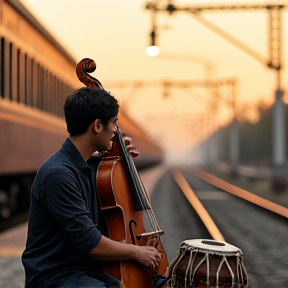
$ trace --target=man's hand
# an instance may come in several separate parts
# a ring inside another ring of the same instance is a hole
[[[100,241],[89,253],[90,256],[107,261],[120,261],[133,259],[137,261],[145,267],[150,269],[153,274],[159,265],[162,255],[162,254],[158,252],[156,248],[151,246],[140,246],[132,244],[121,243],[110,239],[104,236],[103,235]]]
[[[132,143],[132,138],[124,135],[123,138],[124,142],[129,153],[132,157],[137,157],[141,154],[137,150]],[[109,149],[107,150],[109,151],[105,151],[99,152],[97,151],[91,156],[96,157],[102,157],[110,153],[108,152],[112,149],[113,143],[113,141],[111,140]]]
[[[156,271],[159,265],[162,255],[162,254],[158,252],[156,248],[151,246],[135,246],[139,249],[135,258],[139,263],[148,268],[153,272]]]
[[[131,138],[127,136],[123,136],[124,142],[126,146],[127,149],[132,157],[138,157],[140,154],[136,149],[132,143],[132,138]]]

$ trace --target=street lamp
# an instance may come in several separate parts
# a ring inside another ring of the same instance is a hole
[[[156,39],[156,33],[154,29],[153,29],[150,35],[151,37],[151,45],[147,47],[146,52],[148,55],[153,57],[158,55],[159,53],[159,48],[156,44],[155,37]]]
[[[156,24],[156,10],[154,10],[154,12],[152,14],[152,30],[150,34],[151,44],[148,48],[147,46],[146,52],[148,55],[153,57],[158,55],[159,53],[159,48],[156,43],[156,35],[157,37],[156,29],[157,31]]]

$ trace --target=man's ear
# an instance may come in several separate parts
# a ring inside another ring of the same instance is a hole
[[[100,119],[96,119],[93,123],[93,128],[95,132],[100,132],[101,131],[103,126]]]

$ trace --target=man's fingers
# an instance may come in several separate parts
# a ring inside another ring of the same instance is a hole
[[[126,136],[124,137],[123,137],[125,145],[129,145],[131,142],[132,140],[133,139],[127,136]]]

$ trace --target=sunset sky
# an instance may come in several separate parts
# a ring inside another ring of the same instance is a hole
[[[156,21],[158,29],[157,41],[160,49],[160,56],[156,58],[148,57],[145,51],[150,42],[151,20],[151,10],[145,10],[145,0],[81,0],[20,0],[46,28],[71,54],[78,61],[85,57],[93,58],[97,65],[97,70],[93,75],[101,81],[104,86],[120,99],[127,112],[153,136],[166,143],[167,150],[177,147],[184,150],[205,136],[208,130],[224,124],[232,114],[227,102],[230,96],[229,91],[223,91],[223,96],[226,100],[219,103],[218,113],[214,114],[208,108],[217,101],[203,88],[174,88],[164,97],[162,85],[156,85],[158,80],[180,81],[185,80],[200,80],[211,76],[215,79],[234,79],[238,81],[236,93],[238,107],[248,104],[253,106],[261,100],[269,104],[274,103],[274,92],[276,88],[276,74],[259,62],[195,20],[192,15],[185,12],[179,12],[171,16],[166,13],[159,13]],[[203,16],[264,56],[268,58],[267,26],[268,14],[265,10],[256,11],[243,10],[234,12],[224,11],[202,12]],[[287,67],[288,27],[288,8],[283,13],[283,63],[282,88],[287,89],[288,79]],[[175,4],[223,3],[228,2],[219,0],[209,1],[184,1],[178,0]],[[178,57],[186,57],[188,61],[178,61],[166,58],[160,58],[161,52],[173,54]],[[208,75],[204,63],[190,60],[194,58],[204,59],[213,67],[212,75]],[[132,85],[120,88],[116,85],[120,80]],[[206,127],[209,116],[213,118],[213,126]],[[234,3],[258,3],[267,1],[242,1]],[[141,86],[132,84],[139,80],[143,81]],[[174,140],[169,140],[172,133]]]

